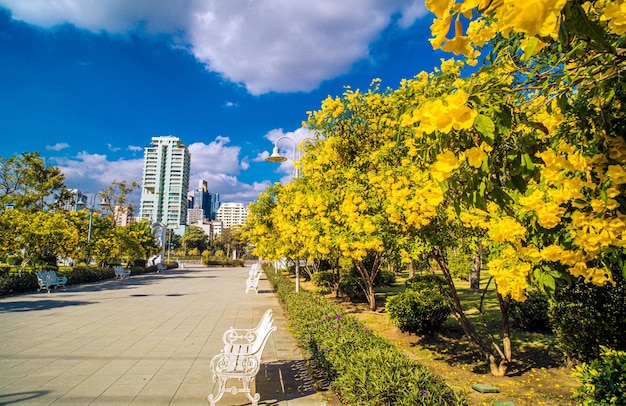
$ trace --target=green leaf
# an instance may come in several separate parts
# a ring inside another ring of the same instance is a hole
[[[474,125],[475,129],[482,135],[490,140],[494,141],[495,135],[495,125],[493,121],[489,117],[482,114],[479,114],[476,118]]]
[[[535,36],[531,37],[530,37],[524,49],[523,60],[527,60],[533,55],[536,48],[538,44],[539,39]]]

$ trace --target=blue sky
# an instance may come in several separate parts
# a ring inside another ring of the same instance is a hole
[[[402,78],[410,78],[422,71],[431,71],[445,55],[432,50],[428,41],[431,18],[420,1],[404,0],[227,0],[63,0],[0,0],[0,156],[6,157],[25,152],[39,152],[49,164],[62,168],[68,187],[94,193],[114,180],[141,181],[143,149],[155,135],[176,135],[192,152],[190,189],[196,187],[199,179],[207,180],[210,191],[220,193],[222,202],[250,202],[271,183],[288,180],[292,172],[290,161],[279,165],[264,161],[277,138],[286,134],[297,141],[309,135],[302,124],[307,112],[319,108],[324,97],[342,95],[345,86],[366,90],[373,78],[381,78],[383,86],[396,88]],[[281,149],[290,157],[290,142],[281,142]]]

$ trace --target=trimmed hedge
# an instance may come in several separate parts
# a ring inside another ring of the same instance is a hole
[[[430,373],[424,366],[409,358],[396,346],[374,334],[353,317],[345,314],[341,308],[310,292],[302,290],[296,294],[293,283],[281,273],[265,272],[289,316],[289,322],[292,332],[300,347],[308,351],[318,367],[331,382],[331,386],[346,405],[467,405],[465,399],[446,385],[445,380]]]
[[[432,288],[417,291],[409,290],[390,297],[387,299],[385,307],[393,324],[397,326],[403,332],[419,334],[430,334],[439,331],[451,312],[444,298],[441,294],[438,289]]]
[[[5,275],[0,275],[0,296],[4,296],[32,292],[38,290],[38,284],[36,276],[34,272],[23,272],[21,276],[15,273],[9,273]],[[113,279],[115,275],[113,268],[95,268],[82,266],[78,266],[69,270],[60,270],[54,269],[58,275],[68,277],[67,285],[74,285],[84,283],[95,282],[108,279]],[[131,275],[137,275],[146,273],[157,272],[157,266],[140,267],[134,266],[131,269]]]

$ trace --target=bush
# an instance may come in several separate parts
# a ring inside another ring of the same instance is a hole
[[[318,287],[332,289],[335,283],[335,279],[336,279],[335,275],[333,271],[319,271],[312,274],[311,279],[314,285]]]
[[[396,282],[396,277],[395,273],[389,271],[383,270],[382,270],[377,273],[375,278],[374,279],[374,286],[390,286]]]
[[[589,364],[585,363],[575,368],[574,374],[582,384],[577,390],[574,395],[584,405],[626,405],[626,351],[613,350],[606,347],[602,346],[600,352],[600,357],[594,360]]]
[[[524,331],[543,332],[551,332],[551,326],[548,313],[549,311],[549,303],[547,295],[540,291],[533,291],[528,294],[527,299],[523,302],[519,302],[512,300],[510,305],[509,312],[512,321],[512,325]]]
[[[563,351],[568,361],[584,361],[588,362],[599,357],[601,345],[620,350],[626,350],[626,342],[623,338],[623,333],[626,329],[626,283],[619,273],[615,272],[614,277],[615,285],[597,286],[590,283],[585,283],[581,277],[568,285],[557,289],[549,310],[549,318],[557,338],[558,345]]]
[[[436,289],[430,288],[417,291],[410,290],[388,298],[385,307],[392,322],[403,332],[419,334],[431,334],[436,331],[439,331],[442,325],[450,314],[450,310],[443,296]]]
[[[406,288],[415,291],[420,291],[426,289],[434,289],[439,290],[440,286],[447,290],[447,285],[445,280],[442,276],[429,273],[416,275],[411,278],[407,279],[405,283]]]
[[[338,292],[340,295],[347,296],[351,301],[362,300],[366,299],[365,293],[359,282],[359,278],[354,276],[346,276],[341,279],[338,285]]]
[[[10,274],[0,277],[0,296],[16,294],[34,291],[38,290],[38,283],[35,274],[26,272],[20,276],[17,274]]]
[[[424,366],[409,358],[398,348],[382,338],[375,335],[354,318],[344,314],[340,307],[331,304],[323,298],[305,290],[295,293],[294,284],[281,273],[265,272],[268,278],[275,288],[279,299],[289,315],[288,320],[295,338],[300,346],[310,352],[314,364],[331,382],[332,387],[345,404],[360,405],[465,405],[464,399],[447,386],[442,378],[432,375]]]

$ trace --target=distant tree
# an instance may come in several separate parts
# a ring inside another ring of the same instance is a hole
[[[58,167],[47,166],[37,151],[32,153],[25,153],[7,158],[0,157],[0,200],[1,208],[9,206],[18,209],[33,211],[43,211],[58,208],[68,198],[67,189],[64,183],[64,176]]]
[[[192,225],[187,227],[182,237],[182,241],[185,247],[186,251],[196,248],[200,252],[201,252],[208,248],[208,237],[202,228]]]
[[[114,180],[110,185],[99,191],[98,196],[101,200],[99,202],[104,212],[106,212],[108,217],[115,223],[115,211],[116,207],[133,215],[135,211],[135,208],[129,196],[140,187],[136,182],[118,181]]]

